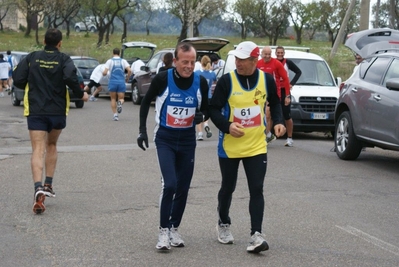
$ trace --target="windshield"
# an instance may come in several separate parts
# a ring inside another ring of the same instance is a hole
[[[299,68],[303,72],[299,79],[296,83],[296,85],[307,85],[328,86],[335,86],[335,83],[326,62],[320,60],[298,59],[291,59]],[[295,73],[289,71],[290,81],[294,77]]]

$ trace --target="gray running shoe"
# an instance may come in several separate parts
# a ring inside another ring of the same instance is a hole
[[[218,241],[223,244],[233,244],[234,240],[234,238],[230,230],[230,224],[217,224],[216,228],[217,230],[218,237]]]
[[[247,248],[247,252],[254,253],[258,253],[262,251],[265,251],[269,249],[269,245],[268,244],[265,240],[262,234],[258,232],[256,232],[251,236],[251,240]]]
[[[206,137],[208,138],[212,137],[212,133],[210,128],[208,125],[204,127],[204,128],[206,132]]]
[[[159,233],[158,242],[156,246],[156,249],[161,250],[170,250],[171,246],[170,247],[169,229],[167,228],[159,228]]]
[[[170,245],[174,247],[184,247],[184,242],[181,237],[182,236],[178,233],[178,229],[173,227],[170,230],[169,234],[170,240]]]
[[[40,214],[44,212],[45,210],[44,199],[45,201],[45,192],[44,192],[42,187],[39,187],[36,191],[34,197],[33,212],[36,214]]]
[[[117,103],[117,112],[120,114],[122,111],[122,103],[123,102],[119,101]]]
[[[113,121],[119,121],[119,119],[118,115],[114,115],[113,117]]]

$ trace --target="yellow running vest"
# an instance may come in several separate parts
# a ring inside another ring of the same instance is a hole
[[[235,138],[229,134],[224,134],[223,143],[223,149],[228,158],[236,158],[249,157],[265,153],[267,152],[265,136],[266,123],[265,114],[265,109],[267,94],[265,76],[263,72],[256,70],[258,73],[258,81],[256,85],[248,90],[243,88],[238,80],[234,71],[230,71],[230,75],[232,83],[231,93],[228,100],[228,104],[230,112],[229,119],[230,122],[238,122],[244,126],[245,135],[239,138]]]

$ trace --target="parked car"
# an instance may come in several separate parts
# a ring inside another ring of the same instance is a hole
[[[80,56],[71,56],[71,58],[74,62],[76,67],[78,68],[80,72],[83,77],[84,83],[87,84],[89,83],[90,77],[95,67],[96,67],[100,64],[98,60],[94,58],[90,57]]]
[[[86,17],[84,23],[83,21],[75,23],[75,24],[74,28],[76,32],[87,31],[87,30],[91,32],[96,32],[97,30],[96,22],[95,21],[95,17],[93,16],[88,16],[90,17]]]
[[[25,90],[21,89],[13,85],[11,86],[11,90],[9,93],[11,96],[11,102],[13,106],[19,106],[21,102],[24,98]],[[78,108],[83,108],[84,104],[84,101],[79,98],[76,98],[72,90],[68,88],[70,98],[70,102],[74,102],[77,109]],[[83,90],[85,85],[84,84],[83,77],[79,70],[80,69],[77,69],[77,73],[81,89]]]
[[[12,51],[11,49],[11,55],[15,58],[17,63],[19,63],[28,53],[29,52],[17,51]],[[7,51],[1,51],[0,54],[3,54],[5,59],[7,56],[8,58]]]
[[[378,147],[385,149],[399,151],[399,31],[388,29],[373,29],[358,32],[349,36],[345,43],[354,53],[360,55],[363,59],[351,77],[343,83],[336,107],[335,119],[336,123],[335,134],[335,148],[337,156],[344,160],[356,160],[364,147]]]
[[[335,105],[339,95],[339,89],[337,85],[341,83],[341,78],[337,77],[335,80],[328,63],[321,57],[311,52],[309,48],[297,47],[285,47],[285,57],[293,61],[301,70],[302,74],[296,84],[291,90],[291,116],[293,120],[295,132],[311,132],[315,131],[330,132],[334,132],[335,127],[334,120]],[[235,69],[235,57],[232,55],[228,55],[226,61],[223,71],[220,75],[227,73]],[[295,74],[289,69],[289,76],[291,80]],[[273,57],[275,54],[275,46],[271,46]],[[260,46],[261,50],[264,47]]]
[[[155,76],[157,71],[158,64],[162,61],[163,55],[169,52],[174,53],[174,48],[166,48],[158,52],[148,61],[146,65],[141,67],[141,71],[134,75],[131,85],[132,89],[132,100],[133,104],[138,105],[140,104],[142,99],[148,90],[152,80]],[[212,37],[195,37],[185,39],[181,42],[188,42],[192,43],[196,50],[199,58],[205,55],[210,55],[214,53],[218,53],[221,49],[229,43],[229,41],[225,39]]]

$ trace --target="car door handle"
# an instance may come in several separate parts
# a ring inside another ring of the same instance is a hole
[[[373,98],[378,101],[382,100],[381,99],[380,95],[374,95]]]
[[[351,91],[355,93],[359,92],[358,91],[356,87],[352,87],[354,88],[351,88]]]

